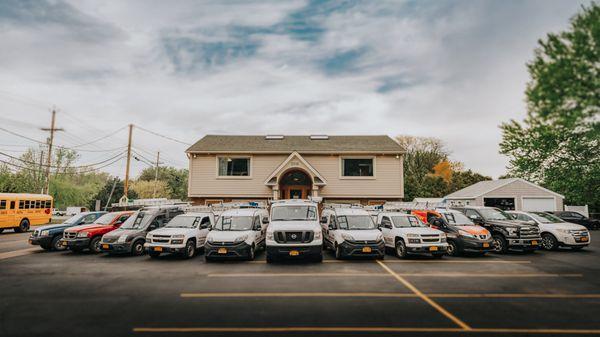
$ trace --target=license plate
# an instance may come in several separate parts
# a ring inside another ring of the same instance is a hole
[[[437,246],[433,246],[428,249],[431,251],[438,251],[438,247]]]
[[[219,248],[218,250],[218,254],[227,254],[227,249],[225,248]]]
[[[538,245],[538,241],[534,240],[535,241],[531,241],[531,245]]]
[[[109,245],[107,244],[103,244],[102,247],[104,249],[109,249]]]
[[[371,253],[372,251],[371,247],[363,247],[362,252],[365,253]]]
[[[299,251],[295,250],[293,250],[289,252],[289,255],[292,256],[298,256],[300,254]]]
[[[483,243],[483,247],[486,248],[490,247],[490,244],[488,243]]]
[[[588,241],[588,237],[582,237],[581,236],[580,241]]]
[[[154,247],[154,251],[158,251],[159,252],[163,251],[163,248],[161,247]]]

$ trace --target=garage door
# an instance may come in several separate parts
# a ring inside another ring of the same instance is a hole
[[[541,198],[523,197],[523,202],[522,211],[556,211],[556,204],[554,198]]]

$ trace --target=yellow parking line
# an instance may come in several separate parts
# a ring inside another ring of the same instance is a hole
[[[519,333],[526,334],[565,334],[569,335],[580,334],[600,334],[600,329],[533,329],[511,328],[473,328],[469,330],[458,328],[428,328],[406,327],[184,327],[163,327],[159,328],[143,327],[135,327],[132,332],[159,333],[171,332],[174,333],[197,332],[211,333],[228,332],[261,332],[265,333],[300,332],[412,332],[416,333],[423,332],[446,332],[467,333],[471,334],[476,333],[488,333],[511,334]]]
[[[221,274],[217,273],[212,274],[208,274],[207,276],[216,278],[223,277],[256,277],[260,278],[273,277],[389,277],[390,275],[383,273],[223,273]]]
[[[419,297],[426,302],[431,306],[463,329],[466,330],[471,330],[471,327],[438,304],[405,279],[396,273],[382,262],[380,261],[376,261],[380,266],[395,278]]]
[[[40,251],[40,249],[36,247],[34,248],[30,248],[18,250],[2,253],[0,253],[0,260],[8,259],[10,258],[22,256],[32,254],[37,251]]]
[[[268,297],[367,297],[390,298],[414,298],[419,296],[413,293],[367,292],[276,292],[251,292],[247,293],[243,292],[238,292],[222,293],[218,292],[212,293],[180,293],[181,298],[250,298],[255,297],[259,298]],[[428,293],[427,296],[431,298],[504,298],[508,299],[529,298],[560,299],[596,299],[600,298],[600,294],[562,294],[540,293],[440,293]]]

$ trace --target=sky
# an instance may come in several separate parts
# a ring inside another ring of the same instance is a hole
[[[523,119],[526,111],[524,92],[528,79],[526,64],[531,59],[538,40],[548,33],[567,29],[570,19],[587,1],[562,0],[362,1],[120,1],[0,0],[0,126],[20,135],[44,142],[47,133],[39,129],[50,125],[50,109],[57,110],[57,144],[80,149],[79,165],[98,163],[121,154],[127,143],[126,124],[135,124],[132,141],[137,155],[131,168],[134,175],[150,165],[159,150],[162,164],[186,168],[185,143],[193,143],[206,134],[377,134],[437,137],[445,142],[453,160],[464,162],[465,167],[494,178],[506,172],[507,159],[499,153],[500,124],[512,118]],[[34,142],[0,130],[0,151],[17,156]],[[125,160],[120,160],[104,169],[111,174],[124,176]],[[178,142],[146,131],[173,138]]]

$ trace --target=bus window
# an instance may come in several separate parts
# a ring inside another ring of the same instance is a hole
[[[19,203],[19,209],[24,209],[25,207],[25,202],[24,200],[20,200]]]
[[[52,204],[51,200],[46,200],[45,203],[45,208],[51,208],[52,205],[50,204]]]
[[[15,201],[11,201],[10,204],[10,208],[8,209],[15,209]]]
[[[6,200],[0,200],[0,209],[6,209]]]
[[[37,209],[41,208],[41,202],[42,201],[38,200],[36,201],[35,202],[35,208]]]

